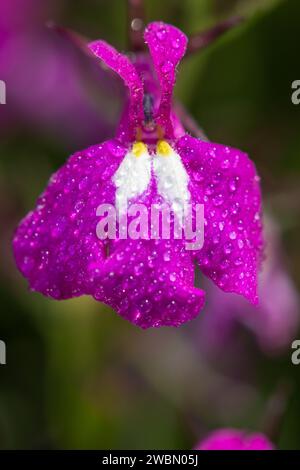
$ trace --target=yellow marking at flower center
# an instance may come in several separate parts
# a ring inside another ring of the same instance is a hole
[[[171,147],[168,143],[168,142],[164,140],[159,140],[157,144],[157,153],[163,156],[169,156],[173,151]]]
[[[135,157],[140,157],[143,153],[147,153],[147,149],[146,145],[142,142],[135,142],[133,145],[132,149],[132,153],[133,153]]]

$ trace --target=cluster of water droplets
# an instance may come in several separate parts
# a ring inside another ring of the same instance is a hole
[[[253,164],[243,152],[225,146],[198,141],[187,136],[181,140],[179,146],[186,165],[192,178],[190,185],[192,196],[194,202],[204,203],[205,211],[205,241],[204,248],[197,256],[203,271],[213,279],[219,286],[225,290],[241,293],[251,300],[256,302],[256,276],[261,254],[263,242],[262,237],[262,226],[260,214],[261,204],[259,181]]]
[[[99,264],[104,258],[104,251],[96,235],[96,210],[99,204],[105,201],[114,203],[115,187],[110,181],[126,150],[113,140],[109,144],[98,145],[73,155],[63,167],[51,177],[47,189],[39,198],[35,210],[29,213],[19,226],[16,232],[13,243],[16,260],[20,270],[29,281],[31,289],[41,292],[45,295],[59,299],[66,298],[90,292],[89,264]]]

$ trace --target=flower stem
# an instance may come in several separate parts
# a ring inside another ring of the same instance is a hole
[[[128,26],[129,46],[129,50],[133,52],[138,52],[144,50],[144,40],[143,35],[145,24],[145,15],[144,4],[143,0],[128,0]]]
[[[89,50],[88,46],[89,39],[70,29],[62,27],[63,26],[58,25],[53,22],[47,22],[46,26],[51,30],[55,32],[65,39],[70,43],[78,50],[83,53],[87,56],[95,59],[95,55]]]
[[[204,31],[195,34],[190,37],[186,53],[186,57],[207,47],[214,42],[221,36],[228,31],[240,24],[245,18],[238,16],[234,16],[224,21],[219,23],[213,27]]]
[[[194,137],[195,137],[204,141],[208,141],[209,140],[202,129],[199,127],[197,123],[186,110],[182,104],[176,103],[175,107],[176,113],[185,129]]]
[[[278,384],[277,388],[274,393],[269,400],[264,415],[262,425],[262,430],[264,434],[268,436],[272,442],[276,443],[279,439],[282,427],[282,423],[284,418],[292,390],[292,384],[288,381],[283,381]]]

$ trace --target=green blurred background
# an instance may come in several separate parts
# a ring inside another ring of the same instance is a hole
[[[242,358],[243,374],[222,365],[228,347],[211,363],[198,348],[196,331],[198,320],[179,328],[142,331],[120,318],[108,308],[88,298],[57,302],[28,291],[26,283],[15,267],[11,251],[10,240],[16,224],[33,206],[49,177],[73,151],[103,139],[101,134],[83,132],[78,111],[78,133],[69,123],[54,92],[42,94],[38,105],[47,117],[47,106],[52,102],[54,123],[42,125],[38,114],[32,119],[10,103],[18,100],[7,78],[7,104],[0,106],[1,288],[0,338],[7,344],[7,364],[0,367],[0,448],[23,448],[134,449],[145,448],[166,449],[191,448],[209,430],[221,427],[259,428],[267,402],[281,380],[288,380],[293,386],[281,426],[278,444],[280,448],[300,448],[300,366],[292,366],[290,345],[276,355],[263,354],[249,332],[244,331],[247,356]],[[247,151],[255,162],[261,176],[266,209],[280,227],[285,265],[299,289],[300,283],[299,216],[300,212],[300,107],[291,103],[291,83],[300,77],[299,45],[300,29],[300,2],[296,0],[164,0],[145,1],[147,20],[162,20],[170,22],[191,34],[233,14],[244,14],[247,18],[243,25],[230,32],[206,50],[184,61],[180,68],[176,90],[177,96],[213,141],[239,147]],[[45,7],[28,29],[42,29],[47,19],[71,28],[92,39],[102,38],[125,51],[127,47],[126,1],[121,0],[63,0],[45,2]],[[88,86],[81,66],[75,61],[72,72],[79,82],[95,114],[102,103],[95,70],[91,71],[92,86]],[[35,96],[36,70],[28,60],[19,71],[21,80],[26,75],[26,93]],[[110,120],[107,136],[112,135],[116,104],[112,102],[104,109]],[[61,53],[62,46],[56,37],[54,52]],[[31,56],[33,62],[48,54],[43,48],[39,56]],[[16,79],[21,50],[12,75]],[[295,340],[300,333],[294,330]],[[24,16],[30,14],[24,7]],[[81,122],[88,129],[88,122]]]

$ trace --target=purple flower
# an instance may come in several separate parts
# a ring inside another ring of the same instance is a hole
[[[145,31],[145,39],[151,55],[141,53],[134,55],[131,60],[103,41],[95,41],[89,45],[91,51],[122,78],[129,91],[129,98],[115,138],[77,153],[52,177],[47,188],[38,200],[36,209],[29,213],[18,227],[13,243],[16,262],[23,275],[28,279],[31,288],[55,299],[63,299],[87,294],[111,306],[123,317],[142,328],[179,325],[195,317],[203,307],[205,294],[202,290],[194,287],[194,263],[198,263],[203,273],[214,281],[223,291],[239,293],[253,303],[257,303],[257,270],[260,263],[262,244],[260,185],[254,165],[243,152],[223,145],[205,142],[187,135],[174,111],[172,100],[176,68],[186,49],[187,37],[175,27],[160,22],[150,24]],[[147,208],[166,205],[174,211],[173,224],[184,213],[187,205],[204,204],[205,218],[204,245],[202,249],[186,250],[186,237],[165,239],[141,235],[141,239],[98,239],[96,231],[99,218],[96,214],[97,208],[104,203],[117,207],[121,214],[133,203],[141,203]]]
[[[195,448],[197,450],[273,450],[276,448],[274,446],[265,435],[258,433],[248,434],[244,431],[233,429],[220,429],[213,432],[200,442],[198,444]]]
[[[86,142],[96,142],[100,139],[108,138],[114,135],[115,124],[123,98],[119,77],[113,80],[113,74],[95,64],[96,60],[89,59],[68,40],[56,32],[45,27],[46,19],[52,16],[55,2],[32,0],[2,0],[1,5],[0,32],[0,79],[5,81],[7,92],[7,103],[0,116],[0,134],[18,123],[29,125],[35,130],[54,134],[74,144],[86,145]],[[98,100],[102,100],[103,106],[102,111],[97,105]],[[111,105],[114,99],[115,106]],[[110,108],[108,113],[106,107]]]
[[[297,331],[299,324],[299,300],[296,288],[286,269],[282,260],[282,249],[280,242],[280,235],[274,222],[266,218],[265,228],[266,248],[266,259],[259,277],[259,292],[261,301],[258,308],[254,308],[242,298],[229,294],[225,294],[210,283],[207,290],[212,300],[207,307],[204,315],[201,319],[199,326],[199,345],[204,352],[210,356],[220,357],[228,344],[232,344],[232,339],[236,334],[237,326],[242,325],[252,332],[264,352],[271,354],[282,352],[284,348],[289,347]],[[233,350],[235,355],[237,351]]]

